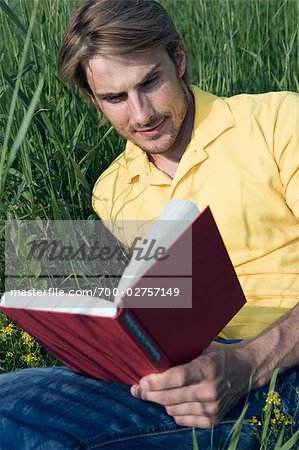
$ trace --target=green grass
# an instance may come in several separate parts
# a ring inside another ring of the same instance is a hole
[[[280,405],[280,398],[279,393],[275,390],[277,381],[278,370],[275,370],[270,380],[268,392],[264,398],[264,405],[261,412],[261,416],[258,420],[255,416],[249,420],[244,418],[249,405],[247,400],[245,403],[243,409],[239,417],[234,424],[225,443],[219,447],[215,447],[212,429],[211,436],[211,450],[237,450],[240,446],[240,440],[242,428],[245,423],[251,427],[251,430],[247,428],[247,432],[254,434],[259,444],[259,448],[255,447],[256,450],[270,450],[270,448],[274,450],[290,450],[295,449],[299,441],[299,431],[294,425],[290,416],[285,415]],[[192,429],[192,434],[193,450],[200,450],[200,446],[197,440],[195,429]]]
[[[98,129],[97,124],[97,114],[76,91],[65,86],[59,81],[56,68],[57,54],[63,31],[78,1],[44,0],[40,1],[0,0],[1,67],[0,72],[0,144],[2,148],[0,158],[0,210],[3,218],[18,218],[83,219],[91,216],[90,195],[92,186],[99,175],[120,151],[123,145],[122,141],[113,131],[101,140],[108,128]],[[224,96],[242,92],[263,92],[269,90],[298,90],[298,71],[299,63],[297,18],[299,14],[299,2],[295,0],[215,0],[162,0],[162,4],[170,11],[184,39],[192,67],[194,82],[205,89]]]
[[[0,293],[4,291],[4,219],[95,219],[90,202],[91,190],[95,180],[122,149],[124,144],[121,138],[107,126],[99,129],[97,114],[76,90],[63,85],[56,74],[57,54],[63,32],[72,13],[80,2],[76,0],[0,0],[0,203]],[[218,95],[227,96],[242,92],[263,92],[271,90],[286,90],[299,91],[298,78],[299,65],[298,0],[160,0],[170,13],[183,37],[190,60],[194,83]],[[1,370],[6,371],[28,366],[45,366],[55,364],[55,360],[35,343],[27,341],[20,329],[15,327],[10,335],[1,335]],[[8,321],[1,315],[0,327],[7,328]],[[26,357],[34,354],[37,359]]]

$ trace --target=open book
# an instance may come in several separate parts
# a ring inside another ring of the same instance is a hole
[[[2,298],[0,309],[12,320],[33,336],[64,364],[75,372],[100,379],[136,383],[145,374],[162,371],[172,366],[187,362],[199,355],[219,333],[245,303],[245,298],[209,207],[200,214],[195,204],[184,200],[172,200],[140,241],[144,246],[141,251],[156,257],[140,258],[141,249],[136,247],[131,260],[120,280],[114,302],[81,295],[73,296],[66,294],[62,297],[44,294],[42,305],[40,297],[30,294],[16,297],[12,292],[7,291]]]

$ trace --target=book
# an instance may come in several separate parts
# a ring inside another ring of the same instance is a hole
[[[140,261],[140,248],[135,251],[120,280],[114,302],[82,295],[73,296],[66,294],[61,297],[43,293],[42,306],[40,297],[29,292],[17,297],[8,291],[2,296],[0,310],[31,335],[59,360],[76,373],[95,378],[134,384],[144,375],[155,372],[161,372],[172,366],[185,363],[197,357],[211,342],[246,302],[243,292],[209,207],[200,214],[195,204],[184,200],[171,200],[141,241],[147,244],[146,253],[159,254],[160,258],[145,258]]]

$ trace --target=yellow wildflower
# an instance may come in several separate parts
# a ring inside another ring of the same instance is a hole
[[[266,404],[263,408],[263,412],[267,412],[270,408],[271,407],[270,404]]]
[[[284,423],[285,425],[289,425],[290,423],[290,426],[293,422],[293,417],[291,416],[286,416],[284,419]]]
[[[36,356],[31,353],[32,354],[23,355],[21,356],[21,360],[22,360],[28,365],[32,364],[32,363],[37,361],[39,359]]]
[[[250,424],[257,425],[261,425],[261,424],[260,420],[259,422],[256,416],[252,416],[252,417],[249,421]]]
[[[272,404],[276,405],[280,405],[281,403],[280,396],[279,398],[279,393],[275,391],[272,391],[267,394],[266,403],[266,404],[270,405]]]
[[[10,336],[14,333],[15,333],[15,329],[13,325],[14,324],[10,324],[5,327],[4,327],[1,329],[2,333],[5,337]]]
[[[29,346],[32,346],[34,343],[32,336],[31,336],[26,332],[22,332],[22,336],[21,337],[25,344]]]
[[[291,415],[287,416],[279,407],[281,400],[278,392],[272,391],[265,395],[265,404],[262,411],[267,414],[262,414],[262,418],[259,420],[256,416],[252,416],[252,417],[249,421],[250,424],[256,427],[256,425],[263,425],[265,418],[269,418],[269,432],[273,434],[277,439],[279,435],[284,427],[292,425],[295,419]],[[255,434],[261,438],[260,434],[255,428]],[[291,433],[290,429],[287,429],[286,433]]]
[[[6,356],[9,357],[13,357],[13,353],[9,351],[7,353],[6,351]]]

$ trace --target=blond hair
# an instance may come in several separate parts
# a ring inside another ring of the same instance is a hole
[[[175,50],[182,41],[170,17],[163,7],[156,0],[88,0],[78,10],[67,28],[59,53],[58,65],[60,77],[67,83],[77,85],[89,99],[93,98],[93,94],[86,77],[84,62],[89,60],[96,56],[120,55],[131,52],[145,53],[152,50],[165,48],[173,62],[175,63]],[[188,68],[182,78],[185,83],[189,83],[189,73]]]

